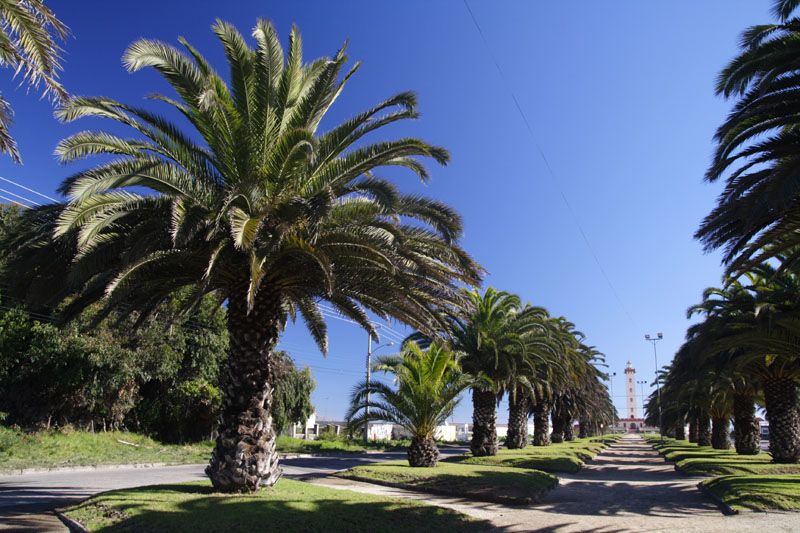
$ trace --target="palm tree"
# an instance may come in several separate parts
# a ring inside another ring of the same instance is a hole
[[[508,449],[520,449],[528,446],[528,422],[531,400],[536,389],[542,386],[536,381],[537,366],[558,364],[557,358],[561,348],[561,342],[553,330],[552,321],[544,308],[526,305],[514,320],[522,342],[522,349],[511,354],[518,359],[515,365],[516,371],[508,377],[506,388],[508,392],[508,430],[505,444]]]
[[[718,77],[716,93],[725,97],[738,99],[728,118],[718,129],[715,136],[717,144],[713,161],[705,177],[710,181],[725,180],[726,185],[715,208],[705,219],[696,234],[708,250],[725,247],[724,259],[732,272],[740,273],[768,259],[784,254],[793,262],[799,258],[800,212],[797,201],[800,191],[795,175],[800,156],[800,68],[796,60],[800,51],[800,18],[794,17],[798,4],[797,0],[776,0],[773,11],[779,23],[753,26],[742,33],[741,52],[723,70]]]
[[[477,290],[465,291],[465,302],[463,316],[450,315],[447,336],[453,349],[464,354],[461,363],[464,372],[474,379],[471,387],[473,406],[473,434],[470,449],[474,456],[496,455],[498,447],[496,428],[496,409],[498,400],[520,369],[521,359],[518,355],[524,351],[525,336],[528,331],[530,316],[526,313],[520,313],[522,306],[519,297],[490,287],[481,295]]]
[[[61,187],[70,200],[63,208],[45,208],[29,215],[37,220],[36,237],[18,255],[19,291],[34,281],[53,287],[51,265],[60,263],[72,296],[64,314],[74,313],[97,301],[104,301],[103,315],[113,311],[146,319],[163,299],[186,286],[199,298],[210,293],[227,304],[230,345],[219,434],[207,473],[218,491],[249,491],[275,483],[280,475],[271,418],[273,381],[272,354],[287,320],[300,314],[321,351],[327,351],[327,328],[318,304],[322,300],[378,338],[367,312],[397,319],[430,334],[444,326],[439,309],[460,307],[463,297],[455,283],[477,283],[482,271],[456,243],[463,230],[459,215],[442,202],[403,193],[375,172],[382,167],[404,167],[426,181],[429,176],[420,156],[446,164],[447,151],[414,138],[367,143],[367,135],[389,124],[418,117],[413,93],[400,93],[322,133],[318,126],[357,69],[358,63],[341,76],[347,60],[343,46],[335,55],[304,64],[299,30],[292,28],[286,54],[270,22],[259,20],[253,30],[255,48],[231,25],[219,20],[211,27],[222,44],[230,72],[229,85],[194,47],[181,38],[184,51],[158,41],[142,39],[130,45],[122,60],[131,72],[151,67],[166,80],[178,96],[153,96],[183,116],[191,127],[188,131],[152,112],[103,97],[74,97],[57,114],[64,122],[86,117],[104,117],[134,132],[133,138],[102,131],[82,131],[60,142],[56,152],[64,163],[95,155],[112,156],[68,178]],[[57,236],[46,255],[40,253],[52,232]],[[24,267],[24,258],[40,259],[35,266]]]
[[[352,428],[362,427],[372,420],[388,421],[399,425],[411,435],[411,443],[408,450],[408,462],[411,467],[432,467],[437,465],[439,452],[434,439],[437,426],[443,424],[457,406],[461,392],[469,385],[469,378],[461,372],[457,354],[441,341],[435,341],[424,352],[415,342],[405,342],[401,356],[380,357],[374,369],[395,375],[396,389],[383,383],[374,381],[358,384],[352,395],[351,406],[346,417]]]
[[[58,73],[61,69],[60,47],[57,42],[66,38],[69,30],[41,0],[1,0],[0,8],[0,66],[9,67],[17,73],[22,72],[23,81],[30,87],[35,88],[43,85],[43,95],[51,97],[53,101],[62,102],[66,99],[67,93],[58,80]],[[10,104],[4,97],[0,95],[0,151],[10,155],[13,160],[19,163],[21,159],[16,142],[9,132],[13,116],[13,111]]]

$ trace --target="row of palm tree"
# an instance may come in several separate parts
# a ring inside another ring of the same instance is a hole
[[[717,448],[728,448],[728,421],[733,420],[736,451],[741,454],[759,453],[759,437],[755,405],[763,406],[770,425],[770,451],[775,462],[797,462],[800,458],[800,415],[797,392],[800,375],[799,282],[800,230],[800,183],[797,179],[800,157],[800,66],[800,20],[797,16],[798,0],[775,0],[773,10],[777,23],[749,27],[742,35],[740,53],[722,70],[717,81],[716,94],[736,100],[732,110],[715,134],[715,155],[705,177],[710,181],[724,181],[725,187],[711,213],[706,217],[695,235],[709,251],[723,248],[726,273],[721,287],[706,290],[702,302],[689,310],[689,315],[703,318],[688,330],[686,341],[662,375],[664,384],[660,407],[656,396],[651,396],[648,412],[652,423],[662,411],[663,431],[682,437],[685,421],[689,424],[688,440]]]
[[[701,303],[689,309],[689,316],[700,315],[702,320],[690,328],[685,342],[663,375],[664,385],[661,396],[665,433],[682,437],[676,429],[689,422],[689,441],[719,449],[729,449],[728,427],[733,419],[736,451],[740,454],[759,453],[759,427],[756,417],[756,403],[763,406],[770,425],[770,452],[775,462],[796,463],[800,458],[800,410],[798,406],[798,381],[800,377],[800,271],[796,264],[778,269],[767,263],[738,278],[727,280],[724,287],[706,289]],[[658,409],[657,398],[652,397],[649,406],[649,417],[656,422]]]
[[[470,448],[474,456],[496,455],[498,448],[496,424],[498,402],[507,396],[509,409],[506,446],[512,450],[528,446],[528,418],[534,414],[535,434],[544,437],[533,440],[535,445],[542,445],[574,439],[573,422],[579,420],[581,436],[586,436],[614,422],[615,412],[603,380],[607,377],[597,368],[602,362],[602,354],[583,343],[583,335],[562,317],[551,317],[545,309],[523,304],[518,296],[489,287],[483,294],[476,290],[464,291],[464,301],[460,309],[445,314],[446,327],[433,336],[420,332],[410,336],[400,355],[380,359],[375,368],[395,374],[396,390],[382,383],[361,383],[354,391],[348,418],[354,430],[373,420],[391,421],[403,427],[413,435],[408,462],[413,466],[433,466],[438,458],[433,441],[433,428],[447,420],[456,404],[451,401],[459,394],[449,387],[454,383],[470,389],[473,403],[473,428]],[[428,386],[422,388],[419,378],[423,373],[416,370],[409,378],[408,367],[417,367],[424,359],[430,366],[441,359],[443,350],[452,354],[447,373],[437,371],[435,379],[429,376]],[[552,416],[552,434],[549,423]]]
[[[508,394],[513,412],[512,446],[524,446],[527,436],[524,426],[531,411],[545,428],[551,407],[558,406],[557,427],[577,416],[587,431],[613,419],[613,410],[594,364],[598,356],[566,320],[549,317],[543,309],[522,305],[517,297],[490,289],[483,295],[460,288],[480,284],[484,270],[458,244],[464,226],[458,213],[442,201],[404,192],[380,174],[388,167],[402,167],[424,182],[430,178],[425,160],[445,165],[450,157],[445,149],[413,137],[370,140],[389,126],[418,118],[416,95],[407,91],[395,94],[337,125],[319,126],[360,65],[349,65],[345,44],[331,56],[305,62],[300,32],[293,27],[285,50],[271,22],[258,19],[248,39],[232,25],[219,20],[211,27],[225,54],[227,73],[223,76],[184,38],[175,46],[147,38],[136,41],[124,52],[123,63],[131,73],[150,68],[161,76],[172,92],[149,96],[170,115],[103,96],[65,96],[54,82],[57,53],[51,45],[42,70],[32,63],[31,80],[40,79],[64,98],[55,115],[65,123],[87,118],[110,121],[109,127],[78,132],[62,140],[54,151],[64,165],[100,158],[62,181],[64,201],[26,210],[21,231],[4,245],[3,279],[15,298],[36,310],[70,320],[91,306],[101,307],[96,319],[132,317],[138,325],[152,318],[164,300],[179,291],[191,293],[182,312],[190,314],[207,295],[227,306],[229,349],[219,430],[207,473],[218,491],[249,492],[275,483],[280,475],[272,417],[275,349],[287,321],[300,316],[322,352],[327,352],[327,327],[319,306],[322,301],[378,338],[373,318],[396,320],[415,328],[426,341],[420,351],[410,346],[402,363],[385,365],[397,375],[399,396],[410,400],[423,393],[431,400],[411,455],[430,461],[430,424],[453,405],[452,393],[462,382],[448,380],[454,365],[469,378],[475,409],[473,452],[477,455],[497,453],[495,421],[498,398]],[[63,29],[39,1],[16,2],[38,10],[39,23],[59,34]],[[3,136],[4,119],[0,108],[0,148],[15,153]],[[435,388],[414,381],[422,376],[442,378]],[[388,402],[375,412],[392,413]],[[16,23],[5,15],[6,30]]]

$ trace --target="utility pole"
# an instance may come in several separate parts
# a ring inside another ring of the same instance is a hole
[[[367,445],[369,440],[369,407],[370,395],[369,388],[371,381],[371,370],[373,349],[372,346],[372,336],[368,331],[368,345],[366,361],[366,383],[367,385],[365,401],[365,411],[364,444]],[[381,348],[394,345],[393,341],[380,345],[375,348],[375,352]],[[376,328],[381,327],[376,324]]]
[[[660,387],[659,369],[657,357],[657,348],[656,346],[657,342],[663,339],[663,334],[660,332],[653,337],[649,334],[645,334],[645,340],[653,344],[655,368],[655,376],[657,388],[657,401],[659,420],[659,432],[663,443],[663,416],[661,404]]]

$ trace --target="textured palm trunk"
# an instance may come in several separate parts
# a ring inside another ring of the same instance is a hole
[[[706,413],[701,413],[698,417],[697,442],[698,446],[711,446],[711,427],[710,418]]]
[[[769,378],[764,381],[764,394],[766,413],[766,417],[769,423],[770,452],[775,463],[797,463],[800,458],[800,415],[797,404],[797,384],[794,380],[786,378]]]
[[[579,427],[578,438],[585,438],[589,437],[589,422],[585,419],[581,418],[579,421]]]
[[[552,431],[550,437],[550,441],[553,443],[562,443],[564,440],[564,419],[563,414],[558,407],[554,407],[552,413]]]
[[[571,415],[564,418],[562,424],[563,422],[563,433],[565,441],[574,441],[575,439],[573,423],[573,419]]]
[[[273,486],[281,475],[276,448],[276,438],[271,415],[273,396],[271,353],[277,342],[282,324],[280,299],[266,294],[260,294],[251,312],[247,313],[245,294],[240,290],[229,299],[227,325],[229,336],[229,356],[223,378],[224,393],[217,438],[210,462],[205,471],[216,490],[223,492],[253,492],[261,486]]]
[[[473,434],[470,448],[473,456],[493,456],[497,454],[498,444],[496,430],[496,397],[495,392],[472,388],[473,410]]]
[[[674,435],[676,439],[681,440],[686,440],[685,427],[682,421],[675,424],[674,433]]]
[[[760,451],[760,431],[759,424],[756,418],[755,403],[751,395],[739,394],[735,394],[733,400],[734,422],[734,443],[737,454],[742,455],[757,455]]]
[[[536,446],[548,446],[550,443],[549,436],[550,430],[549,426],[550,410],[550,404],[544,400],[539,400],[533,407],[534,428],[533,445]]]
[[[688,441],[691,443],[697,443],[698,437],[698,426],[697,417],[691,416],[689,423],[689,430]]]
[[[528,395],[522,390],[517,390],[515,394],[509,397],[509,408],[508,431],[506,439],[506,447],[510,449],[520,449],[528,446],[528,413],[530,408]]]
[[[437,465],[439,457],[439,451],[433,438],[413,437],[407,452],[408,462],[411,467],[433,467]]]
[[[731,445],[728,428],[729,428],[729,419],[726,417],[714,417],[712,420],[712,435],[711,439],[713,448],[720,450],[728,450]]]

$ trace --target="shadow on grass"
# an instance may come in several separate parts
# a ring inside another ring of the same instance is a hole
[[[227,495],[216,493],[207,485],[180,484],[145,487],[102,494],[68,510],[68,515],[91,527],[92,531],[114,532],[121,531],[145,531],[149,532],[188,531],[195,533],[246,531],[272,531],[345,532],[487,531],[494,530],[488,522],[476,521],[452,510],[351,492],[320,488],[297,482],[282,480],[275,489],[266,489],[251,495]]]

